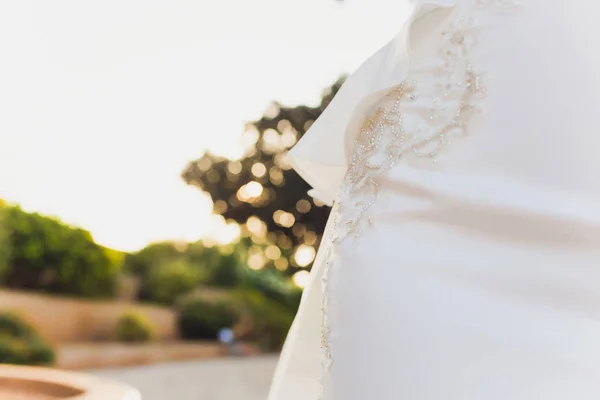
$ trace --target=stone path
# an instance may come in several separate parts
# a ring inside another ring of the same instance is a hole
[[[190,362],[186,362],[163,364],[149,366],[86,371],[92,374],[123,382],[138,388],[142,394],[142,400],[265,400],[276,362],[276,357],[254,357],[252,358],[235,358]]]

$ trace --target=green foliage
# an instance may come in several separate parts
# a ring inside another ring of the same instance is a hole
[[[342,78],[325,92],[321,104],[317,107],[298,106],[289,108],[274,103],[269,112],[259,120],[248,124],[247,130],[256,134],[257,140],[241,160],[229,160],[209,153],[188,164],[182,173],[182,177],[188,184],[196,186],[210,195],[213,201],[215,212],[244,225],[250,217],[256,217],[266,225],[268,243],[276,243],[282,250],[284,255],[292,266],[290,273],[297,271],[291,251],[302,244],[319,245],[330,210],[306,194],[310,188],[285,160],[287,152],[326,108],[343,83]],[[250,182],[259,182],[263,189],[259,196],[251,198],[237,197],[241,189]],[[283,211],[292,214],[296,223],[292,226],[288,223],[281,224],[274,216]],[[252,238],[258,242],[266,238]]]
[[[155,331],[149,320],[144,316],[140,314],[131,312],[123,315],[119,320],[117,326],[117,337],[119,341],[126,342],[147,342],[153,340],[155,337]]]
[[[241,339],[257,342],[265,350],[278,350],[285,340],[300,301],[302,291],[294,285],[290,279],[279,271],[268,269],[256,271],[241,265],[240,258],[244,258],[247,243],[243,242],[230,246],[230,254],[223,254],[212,268],[213,272],[209,280],[211,286],[221,286],[221,295],[209,297],[207,292],[201,292],[182,301],[180,309],[180,330],[187,339],[214,339],[221,328],[233,327]],[[225,293],[222,289],[229,289]]]
[[[141,284],[139,296],[140,300],[165,304],[174,304],[179,296],[186,294],[199,285],[205,285],[221,287],[236,287],[240,282],[240,271],[242,264],[237,249],[227,252],[217,247],[206,247],[200,242],[184,245],[165,242],[152,244],[136,253],[127,255],[125,266],[125,270],[138,278]]]
[[[154,269],[165,263],[181,258],[182,252],[178,249],[174,243],[166,242],[159,243],[154,243],[147,246],[139,252],[127,255],[125,261],[125,270],[143,280],[147,279]]]
[[[30,365],[44,365],[48,366],[54,363],[55,357],[53,349],[45,342],[38,338],[19,338],[0,334],[0,363],[7,364]]]
[[[28,337],[36,335],[35,330],[21,318],[17,315],[12,313],[0,313],[0,334],[3,334],[18,337]]]
[[[240,315],[238,310],[233,302],[225,299],[208,300],[198,296],[193,296],[183,301],[180,308],[179,319],[179,326],[182,336],[187,339],[215,339],[220,329],[225,328],[232,328],[239,319]]]
[[[258,271],[246,268],[242,272],[242,287],[259,291],[266,297],[286,308],[291,312],[295,312],[298,308],[301,300],[302,290],[295,285],[289,278],[278,271],[265,269]]]
[[[2,199],[0,199],[0,284],[4,283],[4,279],[9,267],[10,248],[9,233],[5,221],[7,212],[6,205]]]
[[[208,283],[215,286],[231,288],[237,286],[240,282],[240,259],[236,253],[231,253],[233,254],[222,255],[218,261],[218,262],[213,265],[210,277]]]
[[[52,347],[40,337],[32,327],[16,315],[8,313],[4,313],[0,315],[0,363],[28,365],[49,365],[53,364],[55,357]]]
[[[267,297],[259,291],[251,290],[242,290],[235,293],[234,297],[244,316],[242,333],[240,339],[248,340],[257,342],[263,350],[273,351],[280,350],[286,338],[294,317],[294,312],[293,312]]]
[[[151,270],[147,278],[145,288],[152,301],[163,304],[170,305],[174,303],[178,297],[189,292],[197,286],[202,280],[198,269],[193,267],[190,263],[182,259],[175,259]]]
[[[96,298],[112,297],[115,291],[118,277],[120,273],[123,257],[121,253],[104,248],[94,242],[89,232],[66,225],[57,220],[34,213],[26,213],[18,207],[6,207],[4,220],[11,251],[8,258],[8,270],[5,275],[5,285],[15,289],[38,290],[54,293]]]

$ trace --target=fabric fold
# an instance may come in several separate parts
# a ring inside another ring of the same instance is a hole
[[[344,176],[347,166],[348,154],[352,149],[353,137],[366,113],[378,99],[392,87],[406,79],[410,65],[410,33],[413,23],[435,9],[455,6],[457,0],[411,0],[412,10],[404,22],[404,26],[394,38],[366,61],[349,77],[326,109],[289,153],[289,160],[294,168],[314,189],[311,193],[320,201],[331,205]]]
[[[327,108],[289,153],[289,160],[293,167],[313,188],[308,194],[324,203],[331,205],[344,178],[352,135],[370,107],[390,88],[405,79],[409,69],[408,46],[410,28],[416,20],[437,8],[454,6],[457,0],[412,0],[413,9],[404,22],[404,27],[391,41],[362,64],[357,71],[348,78]],[[319,253],[313,265],[310,282],[304,290],[301,304],[281,355],[273,380],[268,400],[301,400],[318,398],[321,389],[320,380],[321,372],[320,325],[321,321],[320,308],[322,295],[321,278],[323,273],[325,249],[331,241],[330,232],[326,230]]]

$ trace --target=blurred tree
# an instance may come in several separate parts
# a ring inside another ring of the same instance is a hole
[[[172,305],[176,301],[178,297],[189,292],[200,284],[204,280],[201,271],[193,266],[187,261],[183,259],[176,259],[163,264],[158,268],[152,269],[147,279],[145,287],[147,293],[151,296],[150,300],[166,305]]]
[[[214,286],[231,288],[237,286],[240,281],[240,267],[241,261],[239,256],[235,253],[224,254],[212,272],[210,283]]]
[[[290,311],[295,312],[299,306],[302,290],[295,285],[292,280],[283,276],[279,271],[269,270],[254,270],[247,268],[243,270],[241,288],[254,290],[259,292],[267,298],[274,300],[278,304],[285,307]]]
[[[177,248],[176,244],[169,242],[152,243],[136,253],[127,254],[125,259],[124,271],[139,278],[142,284],[149,279],[149,277],[158,266],[178,259],[182,257],[182,251]]]
[[[187,245],[183,246],[168,242],[150,244],[138,252],[126,255],[124,271],[136,277],[139,282],[139,300],[160,303],[168,303],[175,300],[175,296],[182,294],[190,290],[202,281],[205,275],[190,263],[186,253]]]
[[[239,243],[228,248],[205,246],[202,242],[190,243],[178,243],[165,242],[152,244],[137,252],[126,256],[124,272],[136,277],[140,284],[139,299],[141,300],[166,304],[173,304],[180,296],[184,295],[200,285],[205,285],[229,288],[237,286],[240,281],[240,271],[246,251],[244,247]]]
[[[219,330],[223,328],[232,328],[240,318],[239,313],[234,302],[228,296],[210,300],[198,293],[184,299],[179,305],[178,322],[179,328],[183,338],[196,340],[199,339],[209,339],[213,340],[217,338]]]
[[[242,340],[256,342],[264,351],[280,351],[283,344],[287,336],[293,321],[295,313],[283,306],[277,301],[272,300],[259,291],[246,289],[242,289],[232,293],[232,300],[237,303],[241,317],[235,327],[236,335]]]
[[[208,153],[199,159],[189,163],[182,174],[184,180],[210,194],[214,204],[214,212],[229,220],[233,220],[242,225],[243,233],[252,240],[255,246],[250,248],[248,260],[251,267],[258,269],[268,265],[293,272],[302,267],[308,267],[313,261],[315,250],[319,244],[330,209],[306,194],[310,188],[291,167],[287,161],[287,152],[308,129],[328,105],[343,83],[343,77],[324,93],[321,104],[315,108],[306,106],[286,107],[274,103],[261,119],[247,124],[245,135],[251,145],[241,160],[230,160]]]
[[[87,297],[114,297],[123,257],[122,253],[107,249],[95,243],[89,232],[66,225],[57,220],[34,213],[27,213],[18,207],[5,207],[4,225],[7,230],[10,251],[4,285],[16,289],[38,290],[60,294],[66,294]]]

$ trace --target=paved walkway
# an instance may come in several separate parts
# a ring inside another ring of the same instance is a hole
[[[187,362],[163,364],[149,366],[88,371],[90,373],[123,382],[136,387],[141,391],[143,400],[265,400],[276,362],[276,357],[257,357],[255,358],[223,359],[193,362]]]
[[[165,343],[157,342],[133,344],[125,343],[99,342],[95,343],[86,342],[82,343],[73,343],[58,345],[57,350],[57,368],[71,370],[113,368],[135,365],[144,365],[205,359],[212,359],[223,355],[222,346],[216,342],[171,342]]]

